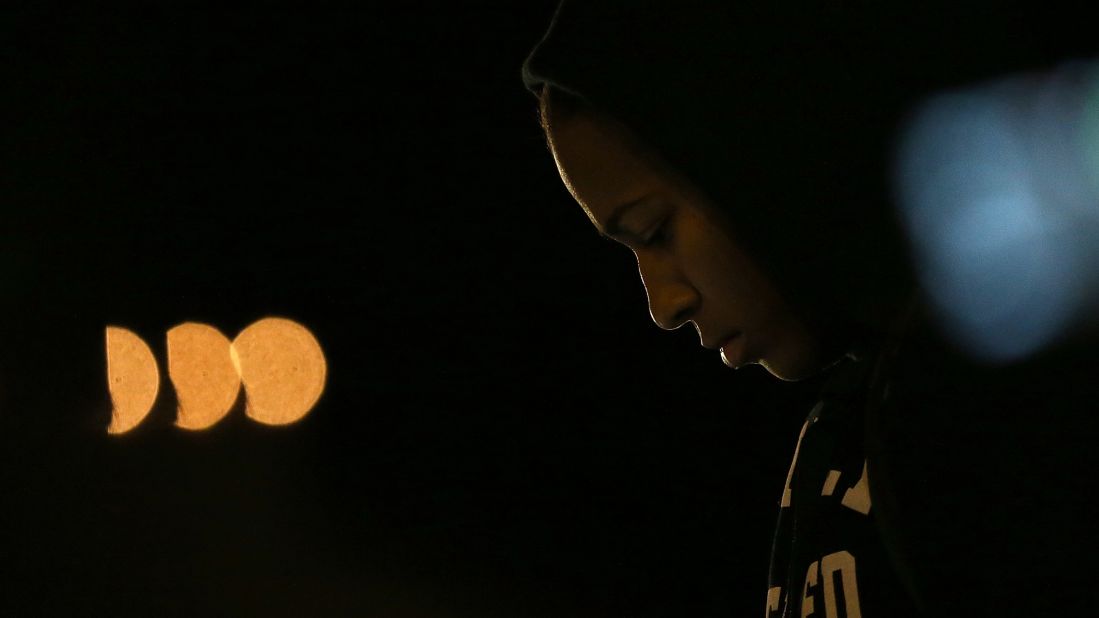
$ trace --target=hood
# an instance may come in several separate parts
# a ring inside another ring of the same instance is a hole
[[[889,182],[894,133],[910,104],[925,93],[1065,53],[1035,33],[1042,16],[1002,7],[986,13],[951,3],[918,12],[891,7],[769,2],[720,3],[624,0],[563,0],[546,33],[522,65],[524,85],[537,94],[544,83],[566,90],[626,125],[708,195],[727,217],[735,237],[807,319],[872,331],[883,326],[868,317],[889,300],[910,298],[912,288],[907,245],[895,212]]]

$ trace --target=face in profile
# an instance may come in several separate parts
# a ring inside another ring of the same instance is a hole
[[[806,379],[821,369],[826,360],[817,339],[735,240],[735,230],[696,187],[649,152],[620,124],[590,112],[582,111],[547,123],[547,138],[563,182],[599,232],[624,245],[634,253],[648,300],[651,317],[658,326],[671,331],[691,322],[705,348],[719,352],[725,365],[736,368],[755,363],[782,380]]]

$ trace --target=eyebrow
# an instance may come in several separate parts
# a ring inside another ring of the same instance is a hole
[[[621,204],[614,209],[608,218],[607,223],[601,228],[597,222],[595,223],[601,237],[612,240],[623,231],[620,226],[620,221],[625,214],[634,208],[652,199],[655,196],[647,195]]]

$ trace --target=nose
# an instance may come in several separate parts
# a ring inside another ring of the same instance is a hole
[[[701,301],[701,295],[683,274],[681,270],[668,260],[648,259],[641,255],[637,255],[639,272],[648,300],[650,315],[655,323],[664,330],[674,330],[686,323],[697,311]]]

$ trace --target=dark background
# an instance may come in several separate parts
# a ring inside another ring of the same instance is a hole
[[[733,373],[687,329],[665,333],[652,324],[631,253],[600,238],[560,184],[518,72],[523,58],[549,22],[553,1],[468,5],[395,3],[383,9],[203,12],[177,7],[130,13],[33,8],[5,10],[6,186],[0,221],[0,454],[3,579],[0,614],[66,616],[234,615],[245,616],[729,616],[762,611],[771,526],[798,428],[811,403],[813,386],[779,383],[755,366]],[[328,356],[327,391],[301,423],[273,429],[245,418],[240,405],[208,431],[189,432],[173,427],[175,401],[164,376],[164,333],[183,321],[205,321],[230,336],[268,314],[289,317],[312,329]],[[161,395],[151,415],[131,433],[109,437],[104,327],[131,328],[151,344],[162,368]]]

